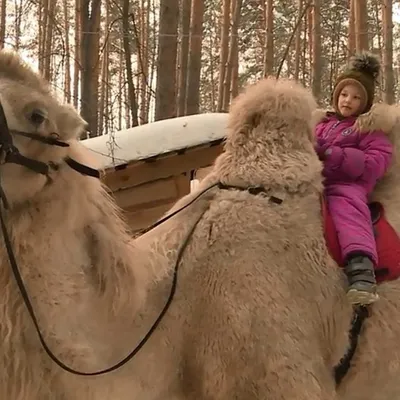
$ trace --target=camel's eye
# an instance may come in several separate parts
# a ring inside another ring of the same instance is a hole
[[[40,125],[45,121],[46,117],[45,113],[42,110],[36,109],[31,112],[30,117],[31,122],[36,125]]]

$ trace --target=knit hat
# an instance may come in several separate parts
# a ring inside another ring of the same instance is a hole
[[[336,112],[338,112],[338,99],[341,91],[345,86],[350,84],[358,86],[363,92],[362,104],[360,110],[360,114],[363,113],[368,112],[372,106],[375,92],[375,86],[381,67],[379,59],[375,56],[369,53],[362,53],[358,55],[356,55],[351,59],[347,68],[343,73],[339,75],[335,83],[332,98],[332,104]]]

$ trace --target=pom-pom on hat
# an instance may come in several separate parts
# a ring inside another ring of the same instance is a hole
[[[347,68],[343,73],[339,75],[335,83],[332,99],[332,104],[337,113],[338,111],[338,100],[341,90],[346,86],[350,84],[358,86],[362,90],[363,94],[362,104],[360,108],[360,114],[363,113],[368,112],[372,106],[374,99],[375,89],[375,85],[379,76],[381,66],[379,60],[376,56],[369,53],[363,53],[354,56],[351,60]]]

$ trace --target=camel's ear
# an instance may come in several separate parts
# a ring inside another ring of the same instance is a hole
[[[66,140],[76,139],[82,136],[83,133],[87,130],[88,126],[87,122],[81,117],[72,105],[68,104],[64,104],[59,114],[58,119],[58,127],[59,125],[61,139]]]

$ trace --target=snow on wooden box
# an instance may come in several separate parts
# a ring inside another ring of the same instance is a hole
[[[105,170],[104,182],[113,193],[119,205],[125,212],[129,224],[134,231],[142,228],[159,218],[174,202],[184,195],[190,192],[190,182],[196,170],[210,166],[221,152],[225,135],[225,131],[228,115],[224,113],[209,113],[175,118],[159,121],[117,132],[112,135],[106,135],[82,141],[99,159]]]

